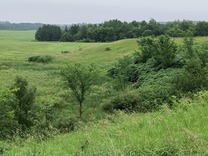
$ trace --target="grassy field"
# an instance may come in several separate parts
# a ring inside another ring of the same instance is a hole
[[[131,114],[131,115],[120,113],[113,115],[103,115],[100,109],[102,104],[111,94],[108,79],[105,75],[108,69],[110,69],[117,59],[135,52],[138,48],[137,39],[129,39],[108,43],[77,43],[49,42],[35,42],[34,37],[35,31],[0,31],[0,85],[7,86],[11,86],[14,82],[15,76],[20,75],[27,78],[29,84],[37,87],[37,96],[36,103],[40,105],[46,105],[50,103],[54,103],[63,104],[63,97],[67,97],[68,109],[62,112],[58,112],[60,116],[75,116],[78,107],[68,95],[69,93],[63,88],[61,79],[58,73],[59,67],[72,62],[79,62],[83,64],[95,64],[98,68],[100,72],[100,80],[99,85],[95,86],[91,96],[86,102],[84,116],[88,120],[94,121],[86,124],[82,123],[79,129],[71,133],[62,135],[58,135],[46,141],[41,141],[37,140],[32,136],[26,140],[18,139],[14,142],[0,142],[0,146],[7,149],[4,154],[9,156],[48,155],[61,155],[65,156],[72,155],[76,156],[83,155],[108,156],[113,155],[117,156],[160,155],[208,155],[208,136],[207,127],[208,116],[206,115],[208,110],[208,92],[201,92],[197,94],[195,100],[191,101],[184,98],[177,102],[178,108],[171,110],[164,106],[159,112],[144,114]],[[49,55],[54,58],[53,62],[48,64],[28,63],[27,58],[37,55]],[[198,42],[208,42],[208,37],[194,39]],[[182,39],[178,38],[176,43],[181,43]],[[70,52],[63,55],[62,51]],[[108,47],[110,51],[104,50]],[[96,119],[103,118],[100,120]]]
[[[37,94],[36,103],[42,105],[50,103],[63,103],[62,97],[68,96],[67,91],[63,89],[62,83],[63,83],[58,73],[58,68],[72,62],[78,62],[84,64],[93,64],[99,69],[101,78],[102,79],[101,84],[95,88],[96,95],[100,96],[92,96],[86,103],[90,105],[84,105],[88,109],[87,112],[91,112],[100,116],[100,113],[97,113],[100,106],[102,102],[103,97],[105,97],[108,91],[109,87],[105,83],[107,70],[110,69],[117,59],[129,54],[132,54],[138,47],[135,39],[123,40],[111,43],[82,43],[44,42],[38,42],[34,41],[35,31],[0,31],[0,68],[1,74],[0,81],[1,85],[6,86],[11,86],[13,83],[16,76],[19,75],[24,77],[28,80],[29,84],[35,86],[37,89]],[[27,61],[29,57],[38,55],[49,55],[53,57],[53,62],[48,64],[30,63]],[[74,104],[74,100],[69,97],[69,101],[68,101],[70,109],[68,110],[67,114],[75,114],[73,110],[77,110],[78,105]],[[62,51],[67,51],[70,53],[63,54]],[[110,51],[106,51],[105,48],[110,48]]]

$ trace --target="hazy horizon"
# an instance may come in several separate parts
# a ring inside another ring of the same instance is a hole
[[[8,21],[12,23],[33,23],[56,24],[62,24],[85,23],[101,23],[109,20],[116,19],[129,22],[134,20],[139,21],[143,20],[148,21],[152,18],[159,22],[163,22],[179,20],[204,21],[208,21],[208,16],[204,16],[208,13],[206,6],[208,5],[208,1],[204,0],[185,0],[181,1],[177,0],[173,1],[163,0],[156,0],[152,3],[151,0],[125,0],[121,1],[117,0],[99,0],[101,1],[91,0],[86,1],[82,0],[58,0],[60,1],[52,0],[2,0],[0,7],[0,21]]]

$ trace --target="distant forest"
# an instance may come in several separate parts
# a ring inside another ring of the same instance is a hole
[[[74,42],[76,41],[81,42],[109,42],[118,40],[123,39],[131,38],[135,38],[147,36],[157,36],[166,34],[172,37],[196,36],[208,36],[208,22],[204,21],[193,22],[188,20],[168,22],[158,22],[152,19],[147,22],[145,21],[138,22],[138,21],[127,22],[123,22],[118,20],[112,20],[104,22],[100,24],[75,24],[68,26],[62,27],[64,26],[48,25],[44,25],[37,30],[36,35],[36,40],[41,41],[53,41]]]
[[[36,30],[40,27],[44,25],[40,23],[11,23],[7,21],[6,22],[0,21],[0,30]]]
[[[98,24],[83,24],[61,25],[52,25],[37,23],[21,23],[17,24],[8,22],[0,22],[0,30],[37,30],[35,38],[39,41],[53,41],[74,42],[76,41],[81,42],[109,42],[118,40],[122,39],[143,37],[144,36],[157,36],[166,34],[172,37],[197,36],[208,36],[208,22],[204,21],[199,21],[195,22],[187,20],[179,21],[180,20],[169,22],[158,22],[153,19],[148,20],[150,21],[141,21],[123,22],[119,20],[111,20]]]

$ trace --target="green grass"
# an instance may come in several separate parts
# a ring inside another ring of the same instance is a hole
[[[58,74],[58,68],[68,63],[75,62],[79,62],[83,64],[95,64],[100,70],[100,80],[99,85],[95,86],[90,97],[86,99],[84,106],[84,118],[94,121],[86,124],[80,123],[80,128],[76,131],[68,134],[55,136],[55,137],[45,141],[38,141],[32,136],[28,139],[23,141],[17,138],[16,142],[0,142],[0,147],[9,148],[4,154],[9,156],[44,155],[61,155],[65,156],[72,155],[79,155],[88,156],[97,155],[102,156],[113,155],[117,156],[128,155],[172,155],[201,155],[207,155],[208,132],[207,131],[208,127],[206,123],[208,119],[207,115],[208,107],[207,91],[197,95],[197,99],[189,104],[189,99],[182,99],[179,109],[171,110],[165,107],[159,112],[144,114],[127,114],[119,113],[115,115],[105,115],[100,111],[103,102],[112,94],[111,87],[107,81],[108,79],[105,75],[107,70],[111,68],[118,58],[134,53],[138,48],[136,41],[138,39],[127,39],[110,43],[77,43],[49,42],[36,42],[34,39],[35,31],[0,31],[0,85],[7,86],[11,86],[14,82],[15,76],[20,75],[24,77],[28,80],[29,84],[37,87],[37,95],[36,104],[41,105],[57,103],[69,105],[64,110],[58,113],[58,115],[69,116],[73,116],[78,115],[78,107],[65,89],[63,89],[62,81]],[[28,63],[27,58],[37,55],[50,55],[55,59],[49,64],[32,63]],[[208,37],[194,39],[199,42],[204,42],[208,41]],[[175,42],[181,43],[183,39],[177,38]],[[111,51],[105,51],[106,47],[110,47]],[[69,53],[64,54],[60,51],[69,51]],[[96,120],[103,117],[105,119]]]
[[[20,145],[19,141],[9,144],[5,144],[5,148],[12,149],[4,154],[6,155],[26,156],[31,155],[48,155],[52,156],[61,155],[65,156],[72,155],[77,156],[81,155],[86,156],[106,156],[110,155],[117,156],[135,156],[144,155],[142,156],[151,155],[157,156],[166,155],[208,155],[207,145],[208,147],[208,125],[206,123],[208,119],[207,113],[208,109],[207,101],[208,103],[208,92],[200,92],[190,104],[190,99],[182,99],[175,110],[171,110],[165,106],[158,112],[146,114],[132,114],[130,115],[119,112],[116,115],[112,115],[96,122],[87,124],[75,132],[63,135],[55,136],[55,138],[40,142],[32,138],[30,138]]]
[[[34,41],[35,31],[0,31],[0,70],[1,74],[0,81],[3,86],[11,86],[14,82],[15,77],[18,75],[25,77],[28,81],[30,85],[37,87],[37,94],[36,103],[40,105],[57,103],[59,104],[66,103],[69,107],[66,111],[67,116],[74,116],[78,106],[70,96],[66,102],[63,101],[64,97],[68,97],[69,93],[63,87],[63,83],[58,73],[59,71],[59,67],[64,65],[68,63],[77,62],[84,64],[94,64],[99,69],[100,73],[101,81],[99,82],[101,85],[95,87],[95,90],[87,101],[84,107],[86,118],[88,118],[93,114],[97,116],[102,116],[99,110],[103,100],[107,98],[109,90],[110,90],[109,85],[106,85],[106,74],[107,70],[111,68],[118,58],[121,58],[125,55],[132,54],[137,48],[136,39],[132,39],[119,41],[111,43],[81,43],[73,42],[75,43],[66,42],[68,43],[60,42],[40,42]],[[30,63],[27,61],[29,57],[39,55],[49,55],[54,58],[52,62],[47,64],[35,63]],[[112,49],[109,51],[105,51],[106,46]],[[62,51],[69,51],[69,53],[63,54]]]

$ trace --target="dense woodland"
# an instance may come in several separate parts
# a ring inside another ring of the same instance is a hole
[[[129,38],[135,38],[147,36],[151,36],[168,35],[172,37],[183,37],[187,35],[194,36],[208,36],[208,22],[203,21],[195,22],[190,21],[186,20],[162,23],[158,22],[152,19],[148,22],[144,21],[139,22],[135,21],[129,22],[124,22],[117,20],[112,20],[99,24],[84,24],[82,25],[76,24],[66,27],[62,30],[60,26],[50,25],[45,25],[39,28],[36,33],[36,39],[39,41],[54,41],[73,42],[77,41],[82,42],[109,42]]]

